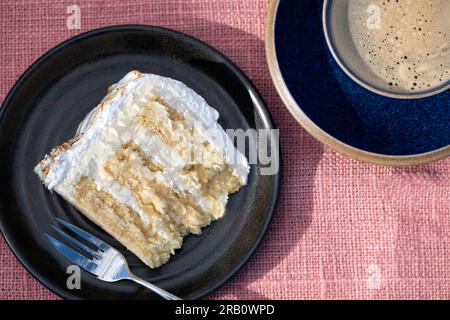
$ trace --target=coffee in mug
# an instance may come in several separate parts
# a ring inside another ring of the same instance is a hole
[[[393,87],[411,92],[430,89],[437,87],[450,81],[450,0],[348,0],[348,7],[349,26],[351,33],[352,39],[359,54],[369,69]]]

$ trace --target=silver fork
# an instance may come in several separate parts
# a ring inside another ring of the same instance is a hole
[[[79,228],[59,218],[54,218],[60,223],[85,240],[96,247],[96,251],[69,235],[60,229],[50,224],[50,226],[72,244],[93,257],[89,258],[79,253],[53,237],[46,233],[45,234],[52,247],[56,250],[68,260],[94,275],[99,279],[108,282],[115,282],[121,280],[128,280],[133,281],[151,290],[167,300],[181,300],[180,298],[136,276],[130,272],[127,262],[122,254],[118,251],[104,242]]]

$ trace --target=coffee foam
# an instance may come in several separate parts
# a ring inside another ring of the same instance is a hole
[[[349,25],[353,41],[358,52],[370,69],[392,87],[412,92],[420,90],[431,89],[446,83],[450,80],[450,0],[349,0],[348,12],[349,16]]]

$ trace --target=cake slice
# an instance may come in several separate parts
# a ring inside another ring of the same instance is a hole
[[[190,233],[199,234],[203,228],[224,215],[228,195],[246,184],[249,168],[247,160],[233,145],[232,141],[218,123],[219,112],[207,105],[204,99],[181,82],[169,78],[132,71],[116,84],[110,87],[106,96],[97,107],[91,111],[80,125],[73,139],[56,147],[36,166],[35,171],[48,189],[55,191],[76,207],[85,215],[118,240],[150,267],[155,268],[167,262],[174,250],[181,247],[184,236]]]

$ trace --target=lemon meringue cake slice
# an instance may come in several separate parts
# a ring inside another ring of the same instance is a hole
[[[233,145],[231,140],[217,121],[219,116],[218,112],[207,104],[205,100],[181,82],[161,76],[132,71],[117,83],[111,86],[102,102],[89,113],[79,127],[74,138],[56,147],[36,166],[35,171],[48,189],[55,191],[76,207],[85,215],[118,240],[151,268],[156,268],[167,262],[176,249],[181,247],[184,236],[190,233],[200,234],[202,228],[223,216],[229,193],[235,192],[246,184],[249,171],[248,161]]]

